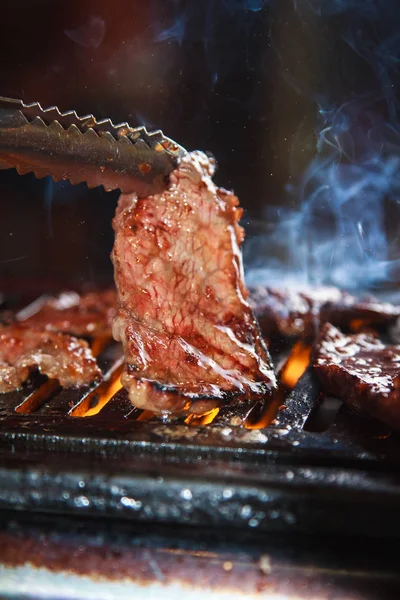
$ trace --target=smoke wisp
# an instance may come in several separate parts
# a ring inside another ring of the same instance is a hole
[[[287,192],[293,200],[291,209],[265,209],[265,232],[259,231],[249,237],[245,251],[245,264],[248,268],[248,284],[265,283],[333,284],[354,291],[398,286],[400,282],[400,127],[398,117],[398,104],[400,44],[398,4],[376,0],[333,0],[329,3],[318,0],[296,0],[293,6],[303,18],[311,11],[320,27],[334,18],[340,40],[369,68],[368,86],[364,81],[361,89],[315,90],[315,108],[318,113],[315,156],[297,182],[287,187]],[[345,68],[338,62],[337,69]]]

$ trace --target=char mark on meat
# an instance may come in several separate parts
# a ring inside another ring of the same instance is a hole
[[[19,388],[28,377],[31,371],[37,368],[44,374],[51,378],[58,379],[61,385],[65,387],[77,387],[88,384],[101,377],[101,372],[86,341],[65,334],[51,332],[22,325],[15,324],[7,326],[0,326],[0,393],[8,392]]]
[[[346,335],[331,324],[325,323],[322,329],[316,348],[313,363],[316,371],[322,383],[324,394],[339,398],[344,401],[349,407],[358,412],[370,415],[390,425],[396,429],[400,429],[400,346],[390,345],[385,345],[373,335],[362,333],[350,335]]]
[[[126,359],[126,369],[122,379],[134,405],[159,412],[181,412],[186,410],[192,401],[200,398],[235,399],[257,398],[270,394],[276,385],[274,372],[251,308],[246,299],[248,294],[243,281],[240,247],[244,232],[238,224],[242,212],[233,194],[215,186],[211,178],[214,171],[213,161],[200,152],[194,152],[182,159],[179,169],[172,173],[169,189],[162,194],[140,199],[132,195],[122,195],[114,218],[115,242],[112,256],[120,306],[113,324],[114,338],[123,342]]]

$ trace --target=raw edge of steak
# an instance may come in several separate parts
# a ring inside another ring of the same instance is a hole
[[[390,345],[385,345],[378,339],[372,335],[363,333],[346,335],[330,323],[324,323],[314,352],[313,366],[321,381],[324,393],[342,400],[351,408],[360,413],[368,414],[390,425],[396,429],[400,429],[400,346]]]
[[[187,411],[193,401],[211,399],[222,401],[264,397],[271,394],[276,385],[275,374],[251,307],[246,300],[248,293],[244,285],[240,248],[244,233],[238,222],[242,213],[234,194],[215,186],[211,178],[214,172],[214,162],[201,152],[194,152],[183,158],[178,169],[171,174],[169,189],[162,194],[139,199],[132,195],[121,195],[114,220],[115,240],[112,257],[120,307],[113,324],[114,338],[123,343],[126,359],[126,368],[122,380],[135,406],[153,411],[178,413]]]

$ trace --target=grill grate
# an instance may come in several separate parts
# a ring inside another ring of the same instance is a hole
[[[333,532],[398,536],[400,532],[397,504],[399,500],[398,471],[400,460],[400,440],[381,425],[352,415],[342,406],[326,431],[311,430],[312,420],[320,409],[320,390],[311,370],[306,371],[285,401],[285,408],[263,429],[252,428],[252,424],[264,422],[262,415],[276,413],[277,406],[244,405],[222,407],[213,422],[204,426],[194,419],[165,421],[133,408],[124,390],[119,390],[97,415],[81,417],[120,373],[122,365],[121,349],[117,343],[107,343],[97,358],[107,382],[79,390],[67,390],[39,375],[34,375],[21,391],[0,396],[0,508],[105,516],[157,522],[258,529],[268,531]]]

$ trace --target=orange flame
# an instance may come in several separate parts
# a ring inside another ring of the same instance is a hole
[[[283,405],[288,392],[288,387],[291,390],[296,384],[299,379],[303,374],[309,364],[311,355],[311,346],[307,345],[303,341],[298,341],[293,347],[289,356],[280,372],[279,379],[280,385],[269,403],[268,403],[260,417],[254,422],[245,422],[246,429],[262,429],[268,427],[275,417],[280,406]]]
[[[185,424],[192,425],[192,426],[199,425],[206,425],[212,423],[220,411],[220,407],[216,407],[200,415],[196,414],[189,414],[185,420]]]
[[[260,417],[256,421],[252,422],[245,422],[245,428],[252,430],[262,429],[268,427],[273,419],[275,418],[277,410],[279,406],[282,402],[281,394],[281,390],[278,390],[271,401],[267,405],[264,409]]]
[[[113,380],[101,385],[96,391],[96,395],[98,396],[98,400],[96,406],[88,409],[82,416],[86,417],[95,415],[99,413],[100,411],[122,387],[119,375],[117,378]]]
[[[366,333],[371,333],[377,335],[378,333],[376,327],[374,327],[372,322],[368,319],[354,319],[350,321],[350,329],[353,333],[357,333],[361,332]]]
[[[280,374],[280,380],[287,388],[293,389],[296,384],[305,371],[310,362],[311,352],[311,347],[300,340],[299,339],[293,347],[291,352]]]
[[[93,339],[91,343],[91,347],[92,353],[95,357],[98,357],[104,349],[105,349],[112,339],[108,336],[104,335],[105,336],[98,336]]]
[[[70,416],[83,417],[92,416],[98,414],[101,410],[122,387],[120,380],[123,367],[122,359],[119,359],[114,365],[111,371],[106,375],[106,379],[96,388],[91,392],[75,407],[70,412]],[[96,358],[107,346],[112,339],[108,336],[98,336],[92,340],[91,347],[92,353]],[[91,406],[95,400],[95,405]]]

